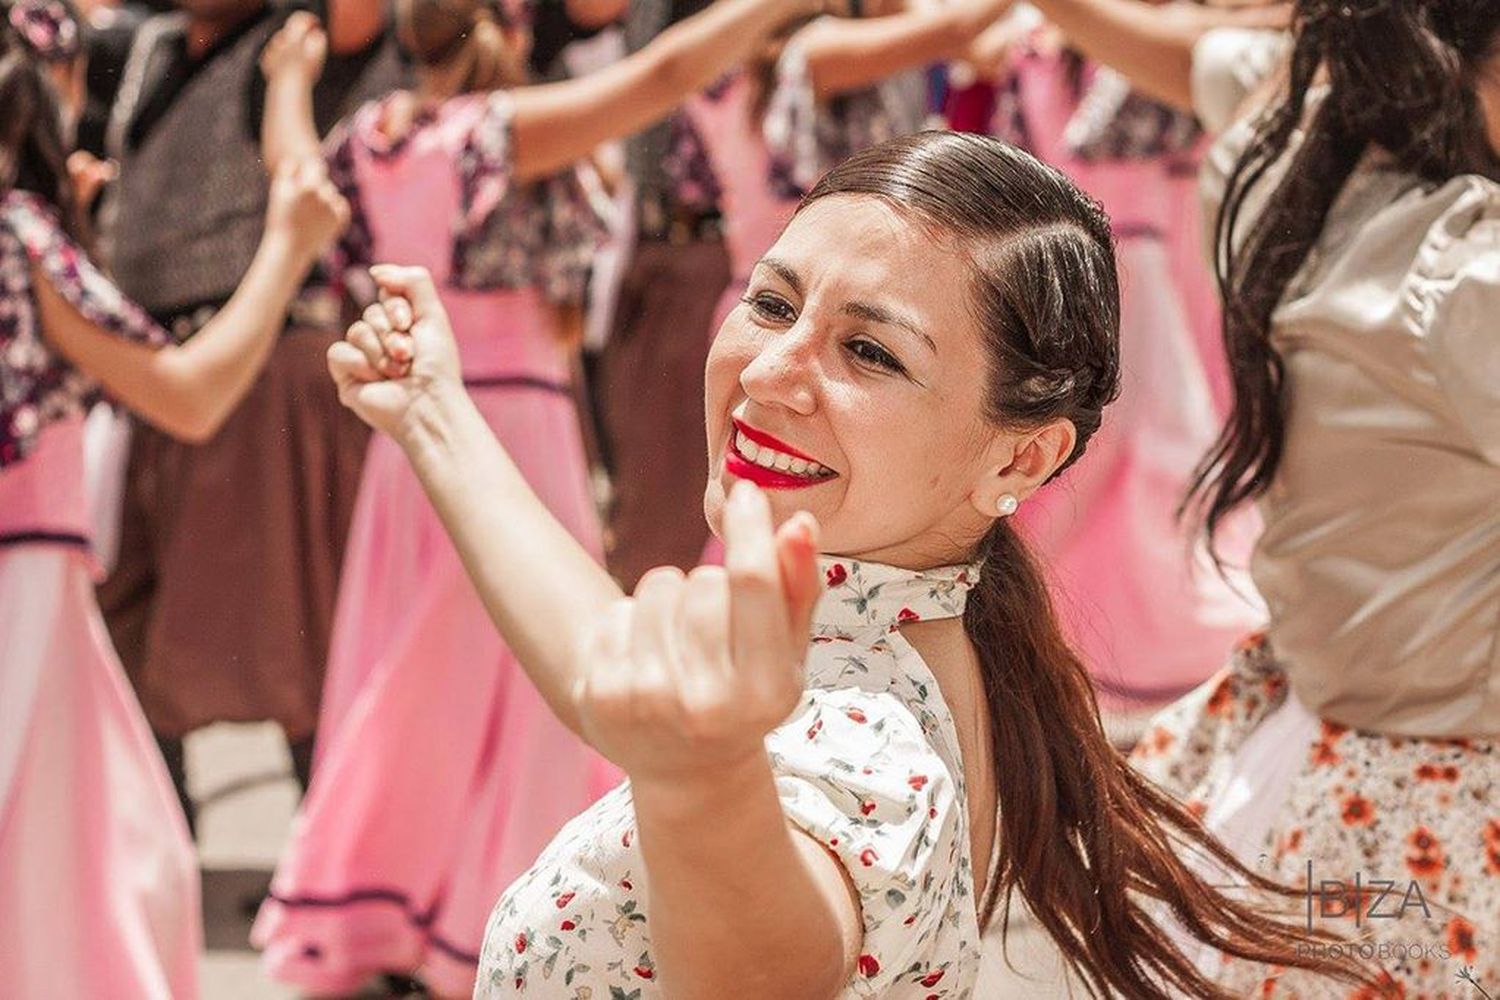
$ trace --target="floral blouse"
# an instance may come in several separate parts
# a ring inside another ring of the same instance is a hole
[[[609,234],[607,201],[592,171],[581,165],[532,183],[517,184],[513,177],[512,141],[513,103],[506,91],[461,96],[420,111],[403,137],[388,138],[381,126],[393,101],[407,97],[399,93],[368,104],[332,133],[324,145],[330,177],[351,205],[351,222],[324,265],[336,285],[352,270],[362,270],[374,262],[374,240],[368,220],[373,207],[362,198],[359,159],[363,154],[377,161],[401,156],[415,134],[445,118],[480,106],[452,164],[459,181],[460,204],[452,224],[451,283],[470,292],[535,287],[552,303],[575,304],[583,302],[595,254]]]
[[[33,267],[46,276],[52,287],[86,319],[119,338],[160,346],[171,338],[92,264],[85,252],[66,235],[55,207],[39,194],[15,189],[0,196],[0,469],[29,456],[44,425],[85,411],[98,395],[95,383],[58,354],[45,341],[32,284]]]
[[[960,566],[917,572],[877,564],[824,559],[828,589],[818,605],[807,658],[805,695],[788,720],[765,739],[786,817],[836,855],[860,893],[864,930],[862,952],[840,998],[875,997],[926,1000],[971,997],[979,964],[979,941],[963,769],[955,724],[929,668],[897,629],[904,622],[960,616],[979,567]],[[627,781],[568,824],[495,906],[486,932],[475,996],[489,998],[520,994],[565,1000],[649,1000],[659,996],[651,939],[648,877],[638,848],[630,786]]]

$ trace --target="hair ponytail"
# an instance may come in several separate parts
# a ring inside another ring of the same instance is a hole
[[[499,0],[404,0],[398,11],[403,22],[401,36],[409,55],[420,64],[431,67],[463,67],[457,92],[470,93],[523,85],[527,82],[528,72],[524,58],[506,38],[506,30],[526,30],[510,7]]]
[[[1183,934],[1243,960],[1317,971],[1353,983],[1364,979],[1353,957],[1326,957],[1329,936],[1222,893],[1182,856],[1194,853],[1210,867],[1258,892],[1257,900],[1301,898],[1303,891],[1270,881],[1243,866],[1186,809],[1133,770],[1104,733],[1088,672],[1063,637],[1043,577],[1009,523],[999,520],[979,545],[985,566],[964,613],[964,629],[980,660],[997,782],[1001,868],[981,908],[986,923],[1018,893],[1093,993],[1138,998],[1196,997],[1228,1000],[1232,995],[1200,972],[1179,944]],[[928,132],[887,143],[855,156],[825,176],[802,203],[833,195],[870,195],[883,199],[973,260],[971,299],[988,363],[987,419],[999,426],[1030,427],[1065,418],[1078,430],[1072,461],[1079,457],[1119,388],[1119,292],[1110,224],[1102,209],[1058,172],[1003,142],[978,136]]]
[[[1376,147],[1391,158],[1391,167],[1437,185],[1465,172],[1500,178],[1500,161],[1489,145],[1474,85],[1477,70],[1494,50],[1500,30],[1500,5],[1491,0],[1299,0],[1294,23],[1294,43],[1285,98],[1257,121],[1255,136],[1230,175],[1216,225],[1215,268],[1223,303],[1223,333],[1234,393],[1232,410],[1215,444],[1198,466],[1182,509],[1197,513],[1210,540],[1230,512],[1267,491],[1279,467],[1285,436],[1284,368],[1271,339],[1272,316],[1321,234],[1331,208],[1367,153]],[[1282,179],[1242,241],[1238,230],[1249,197],[1287,153],[1299,128],[1303,137]],[[1325,76],[1328,90],[1309,119],[1310,95]]]

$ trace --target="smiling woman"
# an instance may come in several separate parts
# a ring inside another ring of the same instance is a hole
[[[982,927],[1018,891],[1084,979],[1101,995],[1226,997],[1181,950],[1179,932],[1158,919],[1167,907],[1187,936],[1247,960],[1360,978],[1352,965],[1317,958],[1324,937],[1268,915],[1279,888],[1238,864],[1188,813],[1133,773],[1105,739],[1084,667],[1063,642],[1040,575],[1003,516],[1080,456],[1118,387],[1118,291],[1108,219],[1063,176],[1002,142],[929,132],[873,149],[836,168],[809,194],[722,327],[709,360],[706,407],[711,467],[705,514],[727,543],[726,568],[653,571],[627,600],[545,512],[463,395],[454,345],[430,279],[420,270],[377,268],[392,332],[337,346],[329,358],[343,401],[405,448],[499,626],[558,715],[631,778],[567,826],[493,911],[478,992],[643,996],[965,997],[973,990]],[[1206,856],[1268,895],[1258,905],[1220,894],[1182,856]]]

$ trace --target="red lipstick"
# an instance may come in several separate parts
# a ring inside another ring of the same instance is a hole
[[[740,453],[736,445],[737,432],[756,444],[804,461],[813,462],[817,460],[783,442],[766,432],[749,426],[736,418],[732,418],[733,427],[726,445],[725,468],[733,476],[750,481],[765,489],[799,489],[820,484],[834,477],[830,475],[812,477],[766,468],[751,461]]]

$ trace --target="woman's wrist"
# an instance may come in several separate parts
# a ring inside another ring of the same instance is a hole
[[[715,762],[712,766],[694,770],[687,769],[667,775],[629,774],[637,814],[648,815],[658,825],[694,825],[725,810],[737,811],[757,798],[776,794],[774,773],[762,746],[729,763]]]
[[[429,467],[434,462],[450,461],[462,452],[465,426],[478,414],[461,381],[444,377],[429,377],[425,386],[417,395],[392,431],[392,436],[417,468]]]

